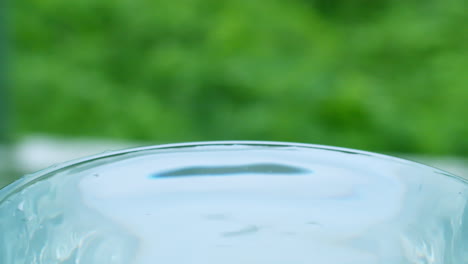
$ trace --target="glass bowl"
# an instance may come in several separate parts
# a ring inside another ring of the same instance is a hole
[[[25,177],[0,190],[0,263],[11,264],[219,264],[463,264],[468,263],[468,184],[466,180],[443,171],[409,161],[368,152],[325,146],[292,143],[243,141],[239,142],[203,142],[154,146],[107,153],[58,165]]]

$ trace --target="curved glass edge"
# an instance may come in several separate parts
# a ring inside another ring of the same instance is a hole
[[[256,141],[241,140],[237,141],[207,141],[189,142],[165,144],[146,146],[106,152],[77,159],[54,165],[34,173],[25,175],[12,183],[0,189],[0,203],[18,190],[25,186],[40,180],[50,174],[74,166],[101,159],[120,156],[126,154],[135,153],[153,150],[158,150],[184,148],[218,146],[251,146],[264,147],[307,148],[346,153],[351,154],[363,155],[391,161],[399,163],[408,164],[431,170],[435,173],[441,174],[448,177],[453,178],[463,183],[468,184],[468,179],[461,177],[437,168],[414,161],[378,153],[348,148],[339,147],[314,144],[274,141]]]

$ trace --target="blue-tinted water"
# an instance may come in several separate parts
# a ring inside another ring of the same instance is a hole
[[[17,191],[5,190],[0,195],[0,263],[13,264],[112,264],[207,264],[211,263],[236,264],[311,264],[457,264],[468,263],[468,235],[467,185],[460,180],[437,173],[431,168],[400,160],[329,150],[300,147],[230,146],[221,145],[144,151],[91,161],[44,175],[34,175],[22,181],[29,182],[26,187]]]

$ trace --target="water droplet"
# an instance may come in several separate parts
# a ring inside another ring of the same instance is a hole
[[[22,203],[19,203],[17,208],[19,209],[17,210],[24,211],[24,201],[20,202]]]

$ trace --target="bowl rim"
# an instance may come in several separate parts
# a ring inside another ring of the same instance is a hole
[[[223,141],[198,141],[177,143],[161,144],[130,148],[112,151],[108,151],[76,159],[53,165],[33,173],[25,175],[0,189],[0,204],[10,196],[25,186],[33,183],[39,181],[51,173],[57,172],[74,166],[106,158],[114,157],[127,154],[156,150],[177,149],[198,147],[235,146],[269,147],[300,148],[339,152],[343,153],[363,155],[398,163],[408,164],[431,170],[435,173],[443,175],[457,180],[468,185],[468,180],[462,177],[428,165],[418,162],[393,156],[367,151],[349,148],[315,144],[280,141],[265,141],[243,140],[227,140]]]

